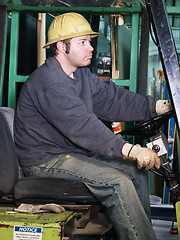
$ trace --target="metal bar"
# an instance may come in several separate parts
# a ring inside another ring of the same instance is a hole
[[[0,50],[0,106],[2,106],[3,91],[4,81],[4,75],[5,63],[6,49],[7,35],[8,17],[7,13],[6,8],[5,6],[0,6],[1,20],[0,25],[1,33]]]
[[[15,79],[16,84],[17,82],[22,83],[23,83],[27,80],[28,76],[23,76],[17,75],[16,74]]]
[[[138,60],[138,55],[139,37],[139,13],[133,13],[132,16],[132,31],[131,48],[130,66],[130,86],[129,90],[136,92],[137,86],[137,82]]]
[[[16,83],[15,79],[17,75],[18,56],[18,48],[19,30],[19,12],[14,11],[12,12],[11,21],[11,32],[10,47],[10,51],[9,70],[9,79],[8,98],[8,106],[14,108],[15,108],[16,104]]]
[[[111,15],[111,50],[112,72],[112,78],[114,79],[118,79],[119,77],[119,70],[117,65],[118,61],[118,50],[117,33],[117,17],[113,15]]]
[[[53,12],[61,12],[72,11],[85,12],[104,13],[115,13],[130,12],[128,13],[137,12],[141,13],[141,8],[136,6],[137,7],[123,7],[119,8],[115,7],[66,7],[62,6],[58,7],[52,6],[30,6],[19,4],[7,4],[7,10],[11,11],[15,10],[16,11],[24,11],[29,10],[27,11],[42,12],[52,12],[52,8],[53,8]],[[180,12],[180,7],[178,6],[167,6],[167,10],[168,14],[179,14]]]
[[[23,4],[22,1],[24,0],[12,0],[12,3],[15,4]]]
[[[148,57],[149,39],[149,17],[147,13],[147,9],[143,9],[142,13],[141,22],[142,20],[141,27],[141,40],[139,61],[138,74],[137,89],[137,93],[141,94],[142,96],[146,96],[147,94],[147,79],[148,73],[147,75],[148,69]]]
[[[146,0],[150,15],[152,19],[152,22],[156,40],[159,51],[164,72],[166,80],[168,87],[170,97],[176,113],[177,126],[178,132],[180,129],[180,68],[179,64],[176,50],[172,33],[164,0]]]
[[[7,5],[7,10],[10,11],[24,11],[43,12],[68,12],[72,11],[79,12],[86,12],[91,13],[104,14],[129,13],[133,13],[135,12],[140,13],[141,11],[141,7],[100,7],[65,7],[43,6],[35,6],[17,5]]]
[[[166,7],[167,11],[168,14],[174,14],[172,15],[179,14],[180,14],[180,7],[178,6],[168,6]]]
[[[112,79],[110,80],[116,84],[116,85],[121,86],[125,86],[129,87],[130,85],[130,80],[126,80],[116,79]]]

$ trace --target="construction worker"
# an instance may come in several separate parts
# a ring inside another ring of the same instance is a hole
[[[143,168],[150,169],[154,166],[160,168],[160,161],[156,153],[149,149],[126,142],[120,135],[116,135],[99,120],[99,118],[108,121],[122,121],[143,120],[151,117],[157,113],[161,114],[171,109],[168,101],[156,101],[150,96],[144,97],[117,86],[112,82],[103,82],[86,67],[91,63],[93,49],[90,38],[97,37],[98,33],[93,31],[85,18],[79,14],[70,11],[55,18],[49,28],[46,48],[50,47],[53,56],[47,59],[43,65],[34,71],[23,85],[18,101],[15,119],[15,141],[20,162],[25,176],[52,177],[83,181],[92,193],[104,206],[108,216],[112,222],[118,239],[127,239],[152,240],[156,239],[150,221],[150,209],[146,174]]]

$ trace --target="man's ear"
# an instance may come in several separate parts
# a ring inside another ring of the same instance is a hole
[[[61,53],[66,53],[66,47],[65,43],[62,42],[62,41],[58,41],[60,42],[57,42],[57,51],[59,51]]]

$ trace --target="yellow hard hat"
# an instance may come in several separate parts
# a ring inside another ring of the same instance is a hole
[[[68,12],[70,13],[67,13],[60,15],[53,20],[49,28],[48,33],[48,41],[44,48],[49,48],[50,44],[63,40],[70,38],[86,35],[91,35],[91,38],[96,37],[100,34],[99,33],[92,31],[92,29],[88,21],[81,15],[77,13],[73,12]]]

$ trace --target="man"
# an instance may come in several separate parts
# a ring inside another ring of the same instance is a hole
[[[99,118],[109,121],[123,121],[142,120],[152,117],[159,108],[162,113],[169,110],[169,104],[165,101],[163,105],[165,109],[161,110],[162,102],[157,102],[150,96],[144,97],[119,87],[112,82],[104,83],[86,67],[91,63],[93,49],[91,42],[91,37],[97,37],[98,33],[92,31],[91,27],[84,17],[76,13],[67,13],[59,16],[53,20],[48,32],[48,42],[44,47],[50,47],[54,56],[46,60],[45,64],[33,72],[23,86],[18,102],[15,120],[15,139],[19,160],[26,176],[44,176],[83,181],[97,199],[105,206],[107,213],[113,224],[118,239],[156,239],[150,221],[150,210],[146,177],[145,171],[140,168],[150,169],[154,166],[159,168],[160,164],[159,158],[152,150],[125,142],[120,135],[116,135],[101,122]]]

